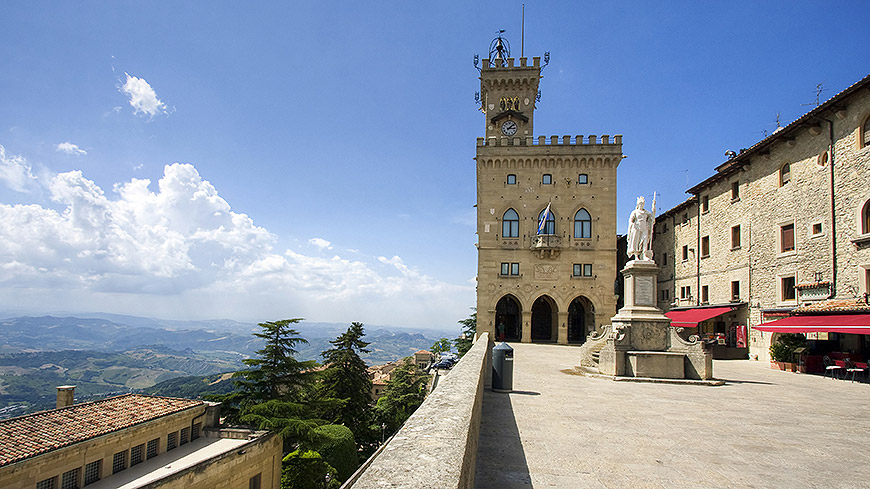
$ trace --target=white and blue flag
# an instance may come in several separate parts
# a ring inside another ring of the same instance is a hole
[[[543,234],[546,229],[547,221],[552,218],[551,209],[550,211],[551,201],[541,215],[537,231],[538,236],[539,235]]]

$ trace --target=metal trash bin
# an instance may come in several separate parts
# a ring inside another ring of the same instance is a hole
[[[492,391],[497,392],[512,392],[513,354],[513,348],[504,342],[493,348],[492,353],[493,376],[492,377]]]

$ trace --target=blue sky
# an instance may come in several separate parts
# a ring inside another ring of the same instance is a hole
[[[384,325],[451,328],[473,307],[476,264],[474,150],[485,123],[473,100],[479,84],[472,56],[484,56],[497,29],[506,29],[515,56],[519,56],[521,2],[169,2],[161,3],[121,2],[3,2],[0,7],[0,248],[0,312],[21,313],[100,311],[172,318],[222,318],[262,320],[301,316],[314,321],[358,321]],[[590,2],[526,2],[525,56],[551,54],[551,63],[544,69],[535,130],[538,135],[623,134],[625,159],[619,167],[619,216],[627,216],[637,195],[659,194],[660,212],[686,199],[685,189],[706,177],[725,159],[724,152],[751,146],[774,129],[778,112],[784,126],[811,108],[819,82],[824,100],[870,73],[865,54],[870,12],[864,1]]]

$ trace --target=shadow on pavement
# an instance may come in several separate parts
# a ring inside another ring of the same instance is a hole
[[[531,480],[527,463],[515,417],[511,398],[512,394],[529,395],[541,395],[537,392],[525,391],[514,391],[510,394],[485,391],[484,396],[476,466],[474,488],[479,489],[508,489],[518,487],[531,487]]]

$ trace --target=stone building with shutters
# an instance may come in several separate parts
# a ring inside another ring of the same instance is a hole
[[[607,324],[616,311],[616,181],[617,169],[622,157],[622,135],[534,136],[535,106],[543,67],[540,57],[512,59],[503,37],[493,42],[489,59],[483,60],[480,70],[480,110],[485,115],[484,136],[477,139],[476,152],[478,263],[477,284],[477,333],[489,332],[494,340],[579,344],[600,325]]]
[[[87,403],[73,404],[72,386],[58,388],[58,408],[0,421],[0,487],[7,489],[69,489],[85,487],[96,489],[115,487],[148,487],[198,489],[227,488],[276,489],[280,487],[282,444],[280,437],[268,432],[243,429],[218,428],[219,404],[195,400],[129,394]]]
[[[716,173],[688,190],[692,197],[656,218],[655,256],[660,267],[658,305],[672,317],[691,317],[698,329],[688,328],[692,333],[724,336],[725,345],[720,345],[720,357],[735,356],[768,360],[773,333],[754,329],[761,324],[804,311],[825,311],[825,301],[864,301],[870,290],[870,75],[752,146],[735,154],[716,168]],[[870,336],[841,334],[835,347],[870,356]],[[840,312],[857,308],[837,308]]]

